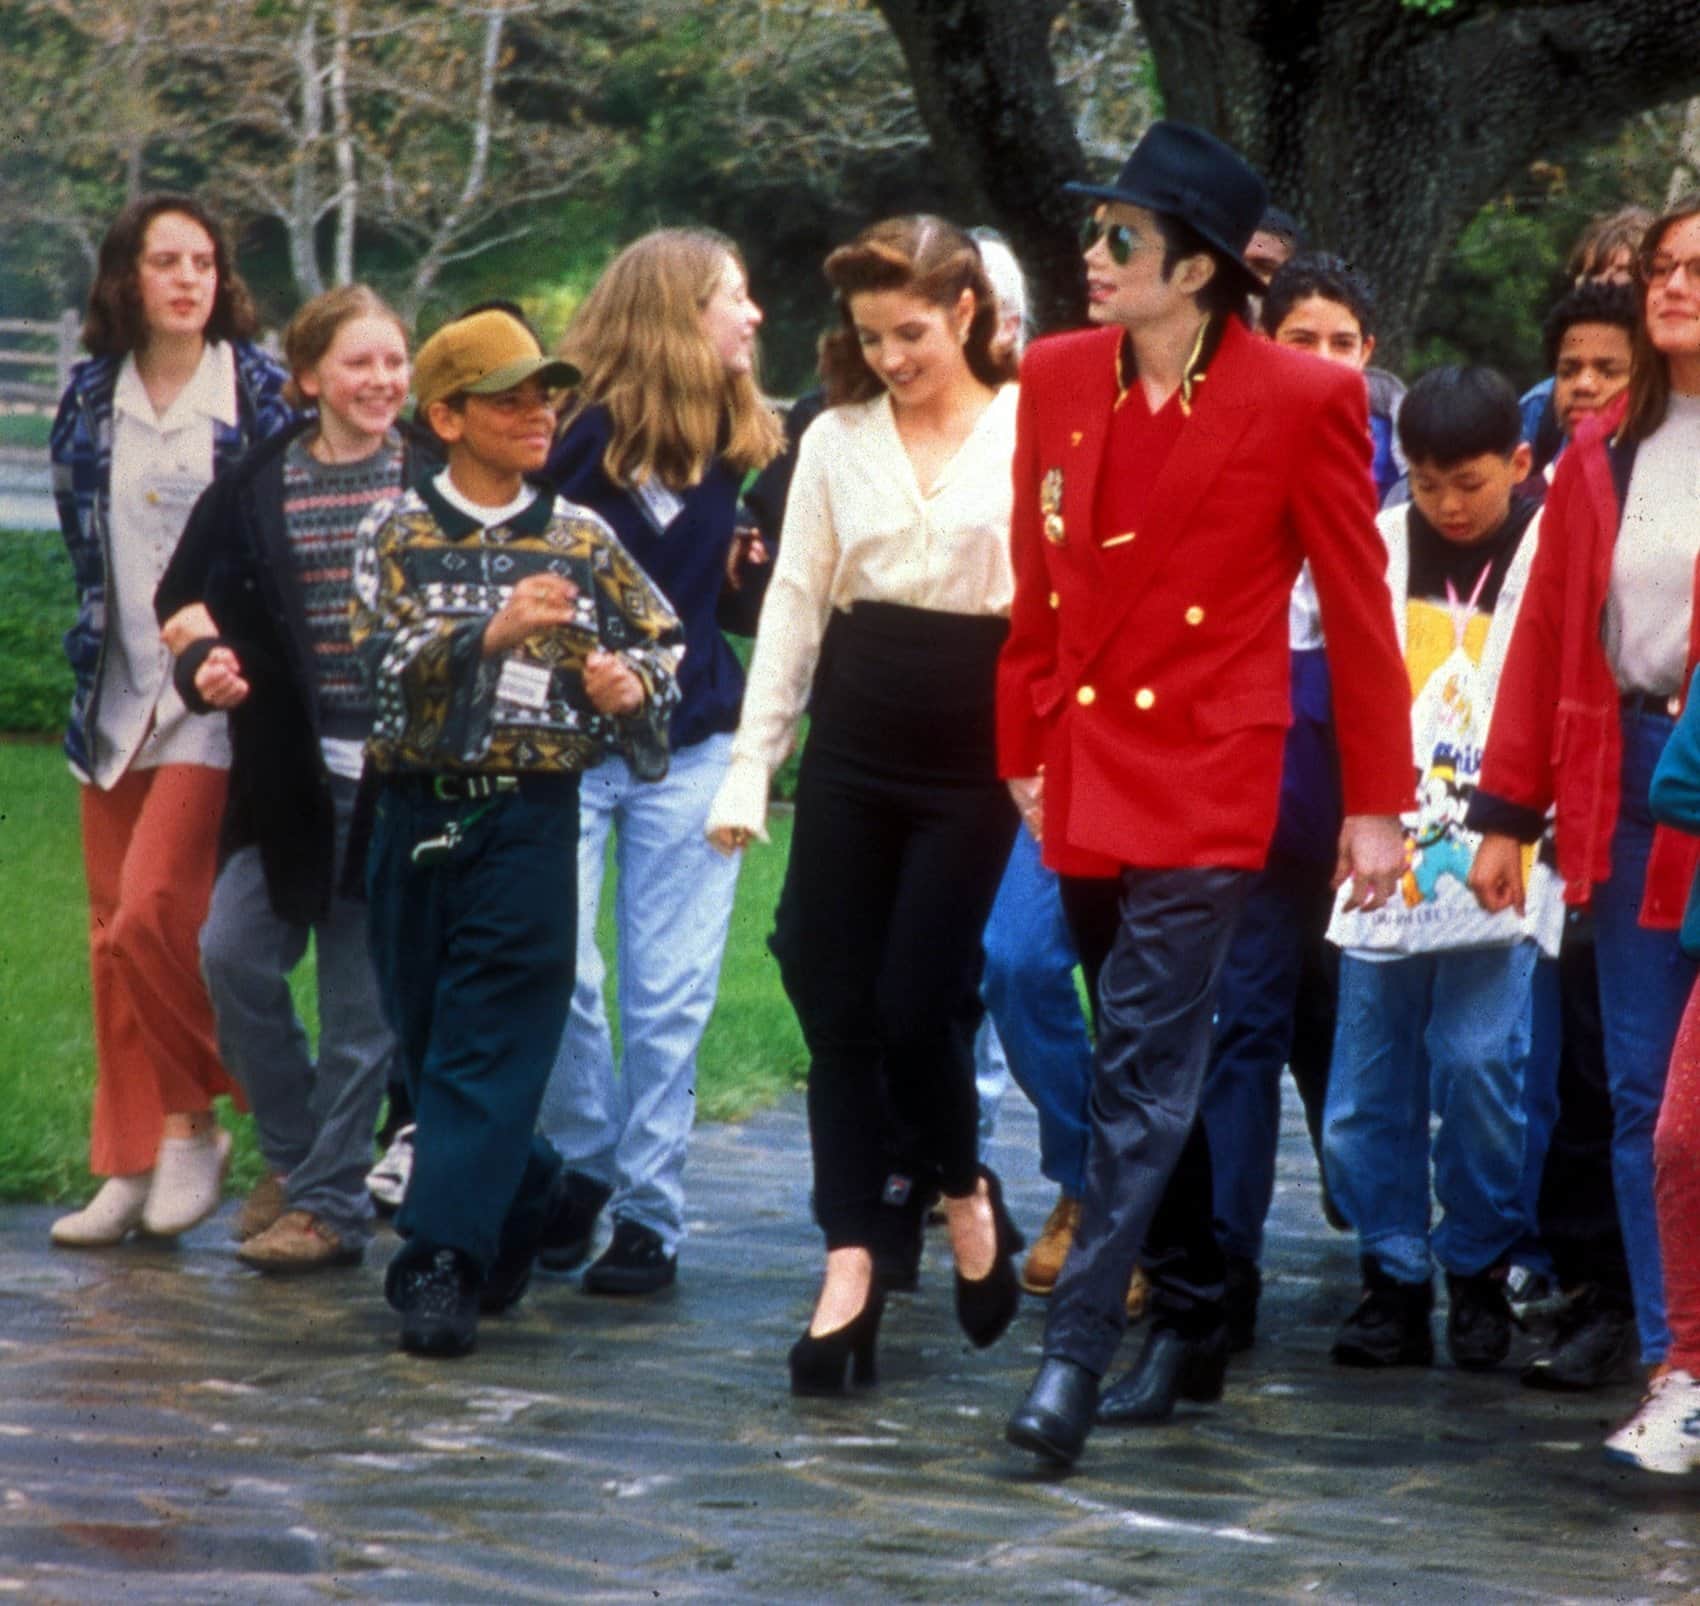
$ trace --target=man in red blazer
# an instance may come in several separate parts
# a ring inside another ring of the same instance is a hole
[[[1336,875],[1361,907],[1390,897],[1403,855],[1397,817],[1413,800],[1408,681],[1393,629],[1371,479],[1366,397],[1362,376],[1251,336],[1243,322],[1245,298],[1261,286],[1240,258],[1265,209],[1264,184],[1228,147],[1197,129],[1160,121],[1147,132],[1112,187],[1073,186],[1098,204],[1084,233],[1092,330],[1037,342],[1024,361],[1015,459],[1012,542],[1017,588],[998,688],[1000,768],[1063,889],[1089,978],[1097,971],[1098,1036],[1088,1165],[1079,1233],[1050,1305],[1041,1370],[1007,1428],[1010,1441],[1064,1465],[1077,1457],[1094,1420],[1149,1420],[1183,1398],[1216,1398],[1225,1365],[1218,1287],[1201,1271],[1196,1239],[1212,1240],[1208,1151],[1195,1122],[1221,966],[1248,880],[1264,861],[1276,815],[1288,698],[1288,597],[1307,558],[1318,590],[1333,682],[1345,808]],[[1127,1279],[1143,1245],[1156,1292],[1153,1328],[1138,1366],[1099,1403],[1098,1387],[1123,1333]]]

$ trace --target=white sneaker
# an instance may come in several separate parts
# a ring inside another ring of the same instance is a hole
[[[164,1237],[180,1235],[215,1213],[221,1201],[223,1180],[230,1161],[232,1138],[228,1132],[218,1127],[210,1137],[162,1140],[141,1223],[150,1234]]]
[[[1700,1381],[1686,1371],[1674,1370],[1654,1378],[1638,1413],[1604,1442],[1607,1458],[1657,1474],[1681,1475],[1700,1469]]]
[[[62,1217],[54,1222],[50,1231],[51,1242],[62,1247],[90,1248],[116,1245],[141,1224],[152,1177],[151,1171],[135,1175],[110,1177],[82,1210]]]
[[[368,1173],[365,1180],[367,1190],[380,1209],[392,1212],[400,1208],[405,1198],[412,1168],[415,1124],[408,1124],[397,1131],[386,1152]]]

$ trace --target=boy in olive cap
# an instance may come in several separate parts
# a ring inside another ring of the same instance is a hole
[[[377,706],[366,755],[380,782],[368,868],[373,952],[386,1011],[403,1044],[417,1124],[412,1181],[396,1224],[405,1241],[386,1274],[386,1295],[402,1317],[401,1348],[429,1355],[462,1355],[474,1346],[478,1312],[504,1309],[524,1294],[538,1237],[560,1183],[561,1159],[533,1130],[574,982],[577,788],[580,771],[616,749],[643,775],[662,775],[682,632],[668,604],[597,516],[525,481],[543,466],[554,433],[556,393],[579,377],[569,364],[545,357],[527,327],[506,312],[487,309],[447,324],[419,352],[414,373],[418,416],[446,447],[447,468],[369,515],[358,532],[351,636]]]

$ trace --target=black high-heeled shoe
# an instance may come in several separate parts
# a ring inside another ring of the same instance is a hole
[[[986,1179],[996,1234],[996,1257],[990,1271],[980,1279],[967,1279],[958,1270],[955,1280],[956,1309],[960,1326],[975,1348],[985,1348],[995,1343],[1007,1329],[1020,1306],[1021,1292],[1013,1258],[1025,1245],[1024,1238],[1005,1207],[999,1178],[989,1168],[981,1167],[981,1175]]]
[[[847,1390],[846,1371],[851,1385],[865,1388],[877,1382],[876,1343],[885,1303],[884,1290],[871,1284],[866,1304],[851,1321],[829,1333],[816,1336],[806,1330],[788,1352],[792,1393],[799,1396],[839,1395]]]

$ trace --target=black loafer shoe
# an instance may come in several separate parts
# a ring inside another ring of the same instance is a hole
[[[636,1222],[616,1217],[612,1239],[607,1249],[586,1271],[582,1283],[583,1291],[595,1294],[642,1295],[656,1292],[671,1285],[676,1278],[676,1256],[668,1255],[658,1234]]]
[[[566,1169],[543,1230],[538,1260],[548,1270],[558,1272],[574,1270],[587,1258],[594,1239],[597,1221],[612,1192],[610,1186],[578,1171]]]
[[[1189,1338],[1168,1325],[1153,1326],[1133,1368],[1104,1394],[1097,1408],[1097,1422],[1109,1425],[1166,1421],[1179,1399],[1204,1403],[1221,1398],[1229,1351],[1227,1324],[1221,1322],[1202,1337]]]
[[[1079,1364],[1061,1358],[1049,1357],[1044,1360],[1025,1399],[1010,1418],[1005,1431],[1008,1442],[1060,1466],[1070,1465],[1078,1458],[1093,1424],[1098,1392],[1098,1378]]]

